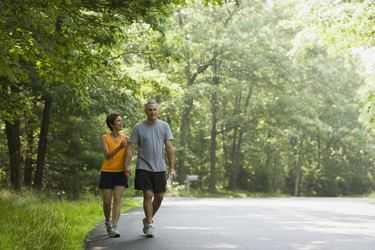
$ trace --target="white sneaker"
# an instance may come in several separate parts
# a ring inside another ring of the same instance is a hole
[[[146,234],[148,223],[147,222],[147,218],[145,218],[142,220],[143,226],[143,233]],[[153,221],[152,222],[153,224]]]
[[[113,225],[112,228],[110,235],[110,237],[116,238],[121,236],[120,232],[117,230],[117,226],[115,225]]]
[[[143,224],[143,233],[146,234],[147,227],[148,223],[147,225],[147,219],[145,218],[142,220]]]
[[[154,236],[154,228],[153,224],[149,224],[147,227],[145,235],[146,235],[146,238],[153,238]]]

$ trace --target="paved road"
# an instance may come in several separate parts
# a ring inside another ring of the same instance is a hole
[[[123,235],[119,238],[109,238],[106,234],[104,224],[100,224],[97,228],[88,234],[88,239],[85,250],[133,250],[185,250],[208,249],[240,249],[269,250],[278,249],[315,250],[319,249],[330,250],[371,250],[375,249],[375,204],[369,203],[366,199],[346,198],[262,198],[226,199],[193,199],[171,198],[167,197],[155,218],[155,239],[146,239],[142,234],[142,220],[144,216],[141,207],[121,215],[119,230]]]

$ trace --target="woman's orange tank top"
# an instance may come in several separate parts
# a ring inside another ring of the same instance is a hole
[[[127,147],[124,147],[117,153],[111,158],[107,159],[107,157],[103,162],[101,169],[102,172],[120,172],[124,171],[125,156],[126,148]],[[111,134],[106,134],[106,139],[108,144],[109,150],[110,151],[114,150],[117,146],[118,147],[123,140],[127,140],[125,135],[121,135],[121,137],[119,141],[114,140]]]

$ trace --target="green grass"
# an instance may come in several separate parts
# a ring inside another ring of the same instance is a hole
[[[76,201],[62,201],[52,200],[41,195],[36,195],[31,192],[15,193],[7,191],[0,191],[0,249],[20,249],[24,250],[33,249],[82,249],[86,234],[93,229],[96,225],[104,220],[103,215],[101,198],[89,195],[83,199]],[[128,198],[124,197],[122,211],[127,211],[142,204],[138,199]]]
[[[368,199],[370,203],[375,203],[375,192],[373,191],[368,195]]]
[[[213,193],[209,192],[206,190],[201,190],[193,188],[190,189],[190,193],[187,192],[186,189],[177,186],[172,189],[173,190],[168,190],[166,194],[170,196],[183,197],[207,198],[235,198],[258,197],[287,197],[289,196],[284,194],[278,193],[262,193],[252,192],[241,190],[236,190],[230,191],[222,189],[218,189],[217,192]]]

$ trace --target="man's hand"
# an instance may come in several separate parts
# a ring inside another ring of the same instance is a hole
[[[171,178],[173,179],[171,180],[175,180],[177,176],[176,171],[174,169],[170,169],[169,172],[168,177]]]

